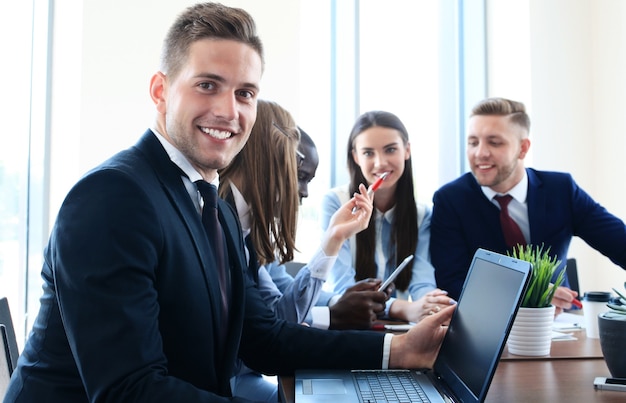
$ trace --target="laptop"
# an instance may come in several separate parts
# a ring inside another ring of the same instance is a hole
[[[322,403],[326,402],[341,403],[399,401],[416,402],[420,394],[426,402],[483,402],[486,396],[515,317],[529,282],[532,268],[530,263],[479,248],[473,258],[455,311],[432,370],[373,370],[361,371],[339,370],[298,370],[295,374],[295,403]],[[404,397],[392,399],[383,396],[391,393],[393,388],[404,383],[421,390],[406,392]],[[365,397],[359,396],[363,388]]]

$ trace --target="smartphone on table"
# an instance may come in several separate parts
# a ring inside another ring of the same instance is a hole
[[[597,377],[596,377],[594,381],[594,389],[605,390],[622,391],[626,391],[626,378]]]

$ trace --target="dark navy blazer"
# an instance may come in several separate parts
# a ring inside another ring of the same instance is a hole
[[[527,167],[528,181],[527,203],[530,229],[530,244],[550,247],[550,254],[559,258],[562,269],[566,261],[572,236],[578,236],[622,268],[626,268],[626,227],[623,221],[612,215],[576,184],[570,174],[564,173],[537,171]],[[458,298],[472,258],[477,248],[483,248],[504,254],[508,251],[499,221],[499,209],[487,199],[471,173],[467,173],[459,178],[443,186],[434,194],[430,249],[432,262],[435,269],[437,286],[448,291],[451,297]]]
[[[229,381],[238,354],[250,368],[271,373],[288,374],[300,367],[353,367],[376,368],[381,366],[383,335],[373,332],[340,332],[322,331],[278,320],[262,301],[252,281],[242,273],[247,270],[239,221],[227,202],[219,201],[220,219],[226,232],[231,270],[232,295],[227,345],[218,344],[220,294],[212,253],[199,216],[182,182],[180,174],[153,133],[148,130],[135,146],[118,154],[82,178],[70,191],[61,208],[45,252],[42,276],[44,281],[41,308],[11,381],[5,402],[209,402],[228,400],[219,396],[230,396]]]

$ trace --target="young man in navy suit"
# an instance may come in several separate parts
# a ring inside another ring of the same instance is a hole
[[[530,147],[529,133],[530,120],[522,103],[500,98],[490,98],[480,102],[474,107],[468,123],[467,154],[471,172],[443,186],[434,194],[430,250],[438,287],[448,290],[450,297],[458,298],[474,252],[479,247],[502,253],[510,252],[511,248],[506,242],[499,218],[500,208],[494,196],[510,194],[512,199],[508,206],[509,214],[521,229],[525,243],[550,248],[550,254],[561,260],[563,270],[572,236],[578,236],[622,268],[626,268],[626,227],[623,221],[608,212],[575,183],[570,174],[540,171],[524,167],[524,159]],[[556,292],[552,302],[559,313],[564,309],[570,309],[577,293],[563,285]]]
[[[161,70],[151,78],[150,93],[157,110],[156,122],[132,148],[122,151],[83,177],[69,192],[61,208],[44,255],[41,308],[10,383],[4,402],[196,402],[245,401],[231,397],[229,382],[237,356],[251,368],[268,373],[290,374],[297,368],[342,367],[346,368],[427,367],[433,364],[454,308],[447,308],[421,322],[405,335],[391,336],[374,332],[322,331],[280,321],[263,302],[256,287],[244,273],[247,267],[240,224],[234,211],[222,200],[216,201],[222,232],[204,228],[201,217],[204,211],[208,221],[210,185],[195,181],[218,182],[217,170],[226,166],[243,147],[254,123],[263,67],[263,51],[252,18],[245,11],[209,2],[190,7],[180,15],[170,29],[164,43]],[[340,215],[347,225],[361,226],[373,204],[363,188]],[[223,236],[223,249],[208,238],[214,235]],[[220,251],[224,251],[226,264],[218,264]],[[199,189],[207,189],[205,200],[199,196]],[[352,215],[355,204],[362,212]]]

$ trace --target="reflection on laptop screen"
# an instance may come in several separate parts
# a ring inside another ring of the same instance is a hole
[[[486,384],[485,380],[500,355],[510,324],[511,309],[514,309],[522,291],[518,285],[523,282],[524,272],[502,266],[494,262],[475,257],[472,274],[467,280],[460,298],[460,303],[449,331],[446,336],[435,365],[435,372],[449,383],[464,382],[476,397],[481,395]],[[501,303],[494,304],[493,300]]]

